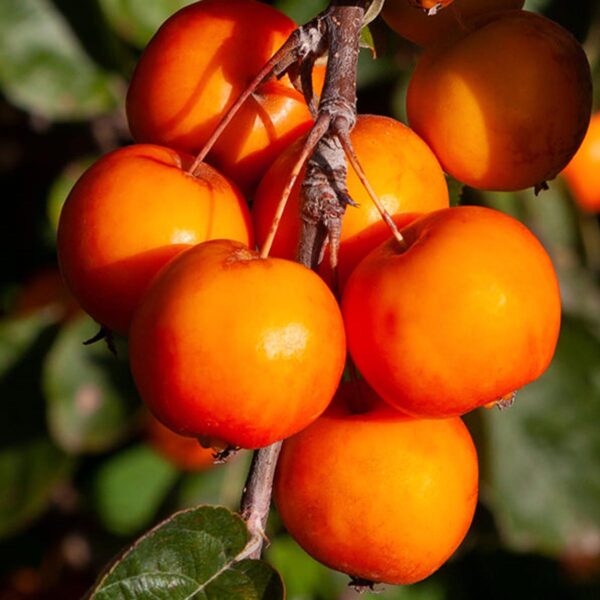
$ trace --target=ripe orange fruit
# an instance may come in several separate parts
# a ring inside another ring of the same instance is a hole
[[[342,373],[345,357],[345,336],[340,310],[331,292],[316,274],[297,263],[275,258],[263,259],[242,244],[227,240],[216,240],[195,246],[172,261],[153,282],[134,317],[130,333],[130,358],[132,372],[140,394],[156,417],[171,429],[185,435],[204,438],[216,447],[231,446],[258,448],[282,439],[304,428],[324,411],[332,398]]]
[[[500,212],[480,207],[466,206],[437,211],[418,220],[401,231],[408,246],[403,250],[394,239],[382,245],[361,262],[348,281],[342,301],[349,350],[358,368],[368,382],[384,399],[403,411],[417,416],[440,417],[459,415],[504,396],[534,380],[545,371],[553,355],[559,331],[561,309],[558,283],[550,259],[537,239],[520,222]]]
[[[582,209],[588,212],[600,212],[600,111],[591,118],[590,126],[578,151],[562,173],[575,200]]]
[[[104,326],[123,334],[127,333],[133,311],[152,278],[161,267],[184,248],[208,239],[226,236],[247,243],[252,241],[250,218],[244,199],[233,185],[210,166],[203,165],[198,176],[192,176],[184,171],[191,166],[192,157],[166,148],[150,145],[133,145],[115,151],[101,158],[80,178],[66,201],[61,214],[57,237],[59,263],[65,281],[83,309]]]
[[[410,125],[432,148],[446,172],[470,186],[493,190],[516,190],[538,185],[555,177],[566,165],[581,143],[589,122],[592,98],[590,71],[585,53],[573,36],[557,24],[542,16],[524,11],[504,11],[495,15],[475,30],[451,44],[436,45],[425,51],[418,63],[408,89],[407,106]]]
[[[186,471],[197,471],[211,468],[215,464],[214,450],[202,447],[197,439],[178,435],[166,427],[153,417],[149,415],[147,423],[146,432],[149,443],[156,451],[175,466]]]
[[[479,19],[500,10],[523,8],[524,0],[455,0],[450,6],[430,17],[421,10],[416,9],[405,0],[387,0],[382,11],[382,16],[389,26],[405,38],[421,46],[425,46],[464,34],[474,27]]]
[[[388,117],[367,115],[360,115],[351,136],[358,157],[375,191],[400,228],[420,214],[449,206],[448,192],[443,173],[436,158],[424,142],[406,126]],[[358,207],[348,206],[343,220],[339,252],[338,276],[341,286],[360,260],[370,251],[389,237],[390,233],[353,169],[348,167],[348,192]],[[259,185],[252,208],[252,215],[257,243],[262,244],[267,236],[281,195],[301,150],[303,140],[299,140],[289,148],[276,160]],[[295,259],[300,233],[300,187],[304,174],[303,170],[289,199],[271,250],[272,255],[290,259]],[[325,259],[319,271],[328,278],[329,261]]]
[[[297,26],[288,17],[274,8],[253,0],[204,0],[183,8],[164,23],[144,51],[133,76],[127,98],[127,113],[131,130],[136,141],[158,143],[194,154],[203,146],[226,111]],[[295,90],[287,76],[279,80],[271,80],[260,87],[248,100],[214,147],[208,159],[246,191],[256,183],[273,160],[292,141],[310,128],[312,120],[302,95]],[[324,68],[319,68],[321,78]]]
[[[368,412],[352,414],[345,404],[354,391],[352,382],[343,385],[330,409],[308,428],[284,442],[276,473],[274,495],[276,507],[287,530],[311,556],[330,567],[362,579],[393,584],[408,584],[424,579],[440,567],[461,543],[470,525],[477,501],[478,479],[477,455],[468,431],[460,419],[418,420],[380,404]]]

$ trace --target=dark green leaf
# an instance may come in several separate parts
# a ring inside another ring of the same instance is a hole
[[[48,327],[56,322],[57,313],[51,310],[39,312],[31,316],[0,321],[0,377],[4,377],[24,356],[31,348],[39,337]]]
[[[4,537],[18,531],[39,515],[47,506],[56,487],[70,472],[73,462],[46,439],[41,438],[8,447],[0,447],[0,518],[0,537]]]
[[[360,89],[373,85],[377,85],[385,82],[394,80],[398,74],[398,69],[393,60],[388,56],[383,56],[375,59],[371,52],[360,52],[358,62],[357,85]]]
[[[122,350],[117,358],[111,354],[103,342],[84,347],[82,342],[92,337],[98,331],[98,325],[87,317],[81,317],[64,327],[47,357],[44,370],[43,383],[48,405],[48,421],[50,430],[57,443],[68,452],[102,452],[116,445],[131,429],[133,416],[139,404]]]
[[[248,540],[246,525],[239,516],[222,507],[202,507],[178,513],[138,540],[125,554],[100,580],[90,595],[93,600],[180,600],[193,598],[197,600],[279,600],[284,598],[283,585],[279,576],[266,562],[244,559],[239,562]]]
[[[95,502],[100,516],[107,529],[115,534],[128,535],[137,533],[151,524],[160,505],[178,477],[178,470],[147,446],[140,445],[120,452],[103,464],[98,473],[95,483]]]
[[[52,120],[86,119],[107,112],[115,108],[117,101],[111,78],[95,65],[85,53],[67,24],[50,0],[1,0],[0,5],[0,86],[8,98],[18,106]]]
[[[548,6],[552,0],[526,0],[524,8],[527,10],[534,12],[543,12]]]
[[[47,214],[49,220],[53,231],[57,230],[61,210],[66,199],[76,182],[85,170],[89,168],[96,158],[86,157],[71,163],[62,171],[52,184],[49,191],[46,204]]]
[[[178,10],[195,0],[100,0],[100,5],[109,22],[117,33],[130,43],[142,49],[165,20]]]
[[[600,536],[600,437],[597,432],[600,419],[600,343],[583,324],[568,319],[563,325],[556,356],[549,370],[538,380],[519,392],[515,406],[501,413],[496,411],[486,412],[482,415],[488,437],[484,467],[483,497],[492,508],[504,537],[510,546],[519,550],[534,550],[556,555],[585,545],[590,536]]]
[[[446,175],[446,181],[448,188],[449,194],[450,206],[456,206],[460,205],[463,192],[465,187],[463,183],[459,181],[448,175]]]
[[[304,24],[319,13],[323,11],[328,5],[328,0],[303,0],[299,3],[298,0],[277,0],[274,4],[275,7],[283,12],[297,23],[300,24]]]
[[[44,358],[56,335],[58,327],[56,323],[60,313],[54,307],[27,317],[4,320],[0,322],[0,399],[0,444],[5,447],[24,443],[29,440],[36,440],[46,435],[45,410],[45,402],[40,387],[41,371]]]

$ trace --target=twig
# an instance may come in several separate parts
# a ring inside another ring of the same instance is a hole
[[[308,135],[299,157],[288,179],[279,202],[267,236],[262,246],[260,256],[265,259],[268,256],[278,229],[282,216],[295,183],[310,154],[312,153],[322,136],[329,126],[329,116],[325,114],[319,116]]]
[[[302,229],[297,260],[309,268],[315,268],[322,256],[327,242],[331,247],[332,262],[336,260],[341,220],[347,205],[352,203],[346,188],[347,165],[340,137],[351,132],[356,120],[356,74],[360,33],[364,20],[365,10],[371,0],[332,0],[328,9],[298,31],[297,35],[304,43],[296,61],[292,61],[286,69],[291,72],[293,84],[301,87],[310,106],[313,101],[312,85],[308,84],[310,70],[316,57],[328,51],[328,59],[324,90],[318,107],[316,122],[307,139],[279,205],[267,240],[263,246],[261,256],[267,256],[288,196],[301,169],[307,161],[306,175],[302,187]],[[251,537],[244,555],[251,558],[259,558],[265,541],[265,529],[269,511],[276,464],[281,447],[280,442],[255,452],[241,501],[241,514],[247,523]],[[274,73],[271,60],[261,73]]]
[[[389,228],[402,249],[406,248],[406,243],[391,216],[385,208],[378,197],[367,178],[355,152],[351,142],[350,137],[345,131],[339,137],[341,143],[346,155],[359,179],[375,205],[381,217]]]
[[[263,545],[266,539],[265,530],[270,508],[273,483],[276,465],[281,450],[282,442],[276,442],[268,447],[258,450],[254,454],[240,505],[240,512],[248,527],[250,538],[248,545],[248,552],[244,554],[246,558],[260,558]]]

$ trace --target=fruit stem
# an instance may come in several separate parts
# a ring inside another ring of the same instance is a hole
[[[406,242],[398,229],[391,216],[386,209],[372,187],[361,165],[355,152],[348,134],[345,132],[339,135],[340,141],[347,157],[359,179],[376,207],[381,217],[389,228],[393,236],[404,251],[406,248]]]
[[[287,181],[273,218],[271,224],[268,234],[262,246],[260,254],[261,258],[266,258],[269,254],[281,220],[284,211],[293,188],[301,171],[307,160],[314,150],[317,144],[329,126],[329,115],[324,114],[319,116],[308,135],[299,157]]]
[[[197,170],[220,136],[230,123],[246,100],[255,92],[260,85],[272,77],[281,67],[282,63],[289,66],[290,60],[298,46],[299,42],[297,35],[292,34],[280,48],[263,67],[243,92],[238,96],[236,100],[226,112],[220,121],[210,137],[197,155],[193,163],[188,171],[189,174],[196,175]]]
[[[243,555],[247,558],[260,558],[264,542],[267,540],[265,530],[270,509],[272,490],[276,466],[283,442],[277,442],[255,452],[252,461],[247,481],[243,493],[240,505],[240,513],[247,525],[250,535],[247,550]]]

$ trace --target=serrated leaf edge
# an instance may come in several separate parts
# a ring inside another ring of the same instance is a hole
[[[180,515],[200,510],[204,508],[217,509],[221,509],[226,511],[234,518],[236,518],[243,522],[243,519],[237,514],[222,506],[202,505],[176,512],[171,515],[146,532],[114,559],[104,572],[99,575],[97,582],[84,598],[84,600],[93,600],[96,594],[102,586],[102,582],[108,578],[125,558],[139,546],[144,540],[152,535],[162,527],[171,522]],[[223,573],[237,563],[242,563],[253,550],[253,541],[250,537],[246,525],[245,530],[247,534],[246,544],[240,552],[223,566],[220,570],[204,582],[202,582],[201,587],[196,588],[190,598],[200,591],[204,591],[208,585],[214,581]],[[127,578],[127,580],[132,580],[145,575],[149,575],[152,573],[143,573],[132,577]],[[109,585],[102,590],[103,592],[112,587],[123,582],[119,581]],[[182,578],[189,579],[186,575],[176,574]],[[169,572],[160,572],[164,575],[169,575]],[[210,538],[217,539],[208,534]]]

